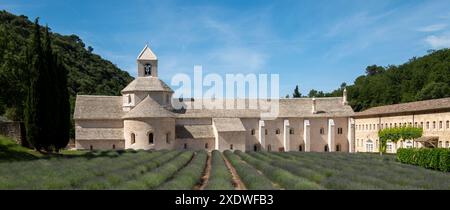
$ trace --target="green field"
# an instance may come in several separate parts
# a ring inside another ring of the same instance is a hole
[[[226,151],[222,153],[215,151],[208,155],[205,151],[177,151],[164,150],[160,151],[103,151],[67,154],[62,156],[42,157],[29,157],[19,160],[0,161],[0,189],[177,189],[237,189],[237,182],[241,183],[241,189],[257,190],[262,189],[294,189],[298,190],[309,189],[450,189],[450,173],[435,171],[400,163],[395,160],[395,156],[387,155],[381,156],[374,154],[316,153],[289,152],[285,153],[254,152]],[[230,169],[235,171],[234,176]]]

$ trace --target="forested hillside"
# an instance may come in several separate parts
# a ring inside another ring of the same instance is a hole
[[[71,99],[72,109],[75,94],[118,95],[123,88],[133,79],[127,72],[120,70],[117,66],[95,54],[92,47],[86,46],[78,36],[72,35],[67,36],[56,33],[51,33],[53,50],[62,61],[68,72],[68,88]],[[32,33],[33,23],[25,16],[17,16],[4,11],[0,11],[0,115],[4,115],[13,120],[23,120],[23,109],[26,87],[26,80],[28,71],[26,66],[25,59],[26,47]]]
[[[359,111],[376,106],[439,98],[450,97],[450,49],[444,49],[436,51],[430,51],[429,54],[419,58],[413,58],[403,64],[398,66],[392,65],[385,67],[374,65],[366,67],[366,74],[355,79],[354,84],[348,86],[344,83],[337,89],[329,93],[325,93],[321,91],[311,90],[308,95],[310,97],[321,97],[342,96],[342,90],[347,86],[349,102],[355,111]]]

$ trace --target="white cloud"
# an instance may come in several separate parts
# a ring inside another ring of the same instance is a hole
[[[434,25],[430,25],[419,28],[418,31],[423,32],[433,32],[440,31],[446,28],[447,26],[447,24],[432,24]]]
[[[450,34],[446,34],[448,35],[435,36],[437,35],[432,35],[425,38],[425,42],[427,42],[431,47],[435,49],[446,48],[450,48]]]

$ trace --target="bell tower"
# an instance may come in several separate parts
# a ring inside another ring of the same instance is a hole
[[[158,75],[157,66],[158,68],[158,61],[156,56],[153,52],[148,46],[149,45],[145,45],[145,46],[137,58],[138,70],[138,77],[157,77]]]

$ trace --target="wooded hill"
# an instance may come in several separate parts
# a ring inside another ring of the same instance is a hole
[[[71,106],[73,111],[73,105],[76,94],[105,95],[119,95],[121,90],[133,79],[127,72],[120,70],[117,66],[94,53],[92,47],[86,46],[78,36],[74,35],[63,35],[56,33],[50,33],[52,40],[52,46],[53,50],[58,56],[68,71],[68,90],[71,97]],[[26,78],[28,72],[25,57],[26,47],[30,41],[34,24],[25,15],[17,16],[5,11],[0,11],[0,115],[4,115],[13,120],[23,120],[23,108],[26,91],[24,78]]]
[[[407,62],[401,65],[390,65],[386,67],[371,65],[366,68],[366,74],[356,78],[353,85],[348,85],[344,83],[337,89],[328,93],[324,93],[323,91],[311,90],[308,95],[310,97],[329,97],[342,96],[342,91],[346,86],[348,93],[349,102],[355,111],[359,111],[378,106],[432,99],[450,97],[450,49],[430,50],[427,55],[418,58],[414,57]]]

